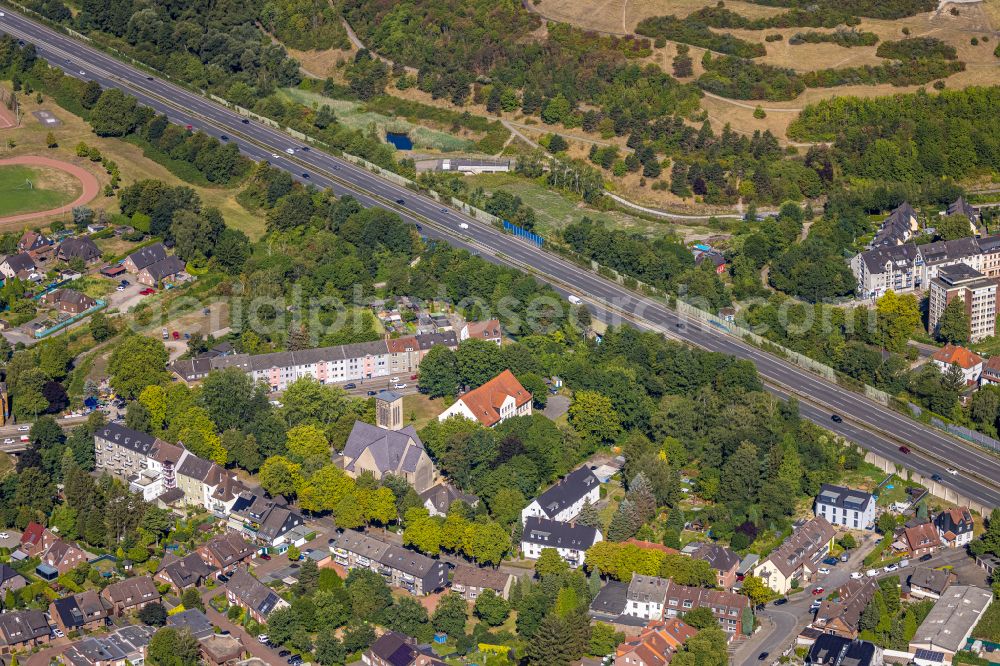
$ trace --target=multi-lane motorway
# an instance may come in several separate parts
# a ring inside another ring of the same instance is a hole
[[[715,329],[684,318],[657,301],[641,297],[619,285],[526,242],[514,238],[423,195],[394,184],[358,166],[313,147],[308,148],[281,131],[242,116],[198,94],[128,64],[13,11],[4,9],[0,31],[35,45],[39,54],[53,65],[78,78],[98,81],[102,86],[120,88],[178,124],[189,125],[219,139],[236,142],[244,154],[286,170],[301,181],[332,189],[338,195],[350,194],[366,206],[378,206],[394,210],[410,223],[423,225],[423,234],[480,252],[484,258],[529,270],[564,293],[574,293],[586,301],[600,317],[626,320],[712,350],[752,360],[765,380],[775,392],[796,394],[802,401],[802,414],[834,432],[924,474],[941,473],[945,484],[989,506],[1000,506],[1000,461],[993,456],[886,408]],[[830,421],[831,413],[843,415],[843,424]],[[959,469],[958,477],[944,473],[947,466]],[[908,455],[897,450],[903,443],[913,451]]]

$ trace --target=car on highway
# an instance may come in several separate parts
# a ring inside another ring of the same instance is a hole
[[[899,568],[897,564],[891,564],[884,567],[884,571],[887,573],[890,573],[898,570]]]
[[[814,587],[811,593],[814,595],[819,595],[824,593],[825,589],[820,586]]]
[[[26,425],[21,425],[23,426],[18,426],[17,430],[20,432],[26,432],[30,430],[30,426]]]
[[[831,420],[836,423],[842,423],[843,420],[841,416],[837,414],[832,414],[831,416]]]
[[[908,454],[912,451],[906,446],[901,446],[897,448],[901,453]]]
[[[821,567],[817,570],[819,574],[826,575],[830,573],[832,571],[827,567]]]
[[[762,652],[757,656],[758,661],[763,661],[768,658],[769,654],[769,652],[764,651],[766,652]]]
[[[949,474],[956,476],[958,475],[958,470],[954,468],[947,468],[946,471]]]
[[[358,387],[355,383],[346,383],[343,388],[346,390],[355,389]]]
[[[860,579],[863,577],[862,573],[856,571],[851,573],[850,577],[855,580]]]
[[[16,441],[12,438],[6,438],[3,440],[3,444],[14,444],[15,442]]]

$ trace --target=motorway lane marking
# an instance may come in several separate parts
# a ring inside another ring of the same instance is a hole
[[[169,89],[174,86],[187,98],[193,101],[192,108],[197,108],[199,113],[205,113],[210,120],[223,123],[230,118],[241,119],[242,116],[228,108],[217,106],[208,102],[204,98],[172,84],[168,84],[160,79],[154,78],[154,82],[159,88]],[[777,375],[781,372],[789,372],[810,381],[816,381],[822,379],[810,373],[805,372],[758,352],[752,347],[744,343],[731,346],[743,353],[767,362],[769,366],[768,371]],[[363,176],[364,181],[375,181],[374,186],[376,194],[387,194],[391,196],[405,189],[379,178],[373,178],[366,169],[346,161],[349,171],[359,176]],[[60,52],[71,57],[66,57],[67,62],[80,63],[84,66],[88,67],[112,81],[117,80],[130,87],[136,86],[135,82],[123,77],[116,73],[111,73],[92,62],[83,62],[65,51],[58,45],[47,45],[48,49],[55,53]],[[607,294],[610,285],[605,286],[602,281],[596,279],[593,273],[583,271],[572,263],[563,261],[556,261],[552,264],[569,272],[585,278],[587,282],[592,282],[591,288],[598,284],[604,287],[601,291]],[[848,402],[853,407],[861,396],[847,396],[842,393],[845,389],[832,384],[833,395],[829,398],[830,402],[840,402],[840,409],[848,409]],[[284,143],[290,140],[288,136],[265,124],[254,125],[254,128]],[[644,298],[637,298],[634,302],[645,305],[654,305],[659,312],[660,316],[669,321],[671,316],[680,319],[680,315],[674,315],[668,310],[661,308],[658,303],[652,302]],[[100,60],[112,63],[114,66],[129,71],[129,67],[96,49],[90,49]],[[916,430],[924,434],[939,437],[944,434],[919,425]],[[890,418],[909,430],[914,427],[915,422],[901,418]],[[422,195],[405,190],[409,194],[417,196],[417,200],[425,210],[428,206],[426,198]],[[498,250],[481,238],[477,238],[476,242],[486,247],[495,254]],[[974,456],[992,463],[996,461],[989,460],[977,450],[965,448]],[[318,151],[316,161],[339,161]],[[24,38],[35,40],[32,35],[21,32],[15,28],[11,30]],[[152,96],[148,90],[152,86],[145,86],[141,91],[146,96]],[[70,41],[58,33],[53,32],[59,41]],[[714,341],[718,341],[721,337],[719,333],[712,330]],[[171,100],[160,100],[172,107]],[[263,141],[267,140],[259,137],[251,137],[256,140]],[[536,260],[540,258],[540,254],[535,254],[532,258]],[[887,413],[893,417],[897,416],[890,412],[883,412],[883,417]],[[877,429],[881,426],[865,421]],[[620,293],[612,292],[615,297],[619,297]],[[302,160],[305,164],[310,165],[310,161]],[[479,221],[472,218],[474,224]],[[592,299],[592,295],[584,294]],[[336,182],[329,178],[325,180]],[[519,252],[518,256],[525,256]],[[550,255],[544,259],[551,259]],[[528,261],[526,257],[521,261]],[[707,346],[703,342],[700,346]],[[216,127],[217,131],[223,131]]]

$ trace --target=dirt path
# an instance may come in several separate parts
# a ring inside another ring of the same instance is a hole
[[[71,212],[74,207],[84,205],[92,200],[100,193],[101,187],[99,181],[92,173],[81,167],[64,161],[33,155],[26,155],[0,160],[0,166],[13,165],[22,165],[46,167],[63,171],[75,177],[81,182],[83,189],[81,195],[74,201],[59,208],[22,214],[0,218],[1,225]]]

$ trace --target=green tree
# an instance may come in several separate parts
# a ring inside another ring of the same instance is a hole
[[[922,319],[917,300],[912,294],[899,295],[890,290],[876,301],[877,343],[885,349],[895,352],[903,352],[907,342]]]
[[[543,579],[549,576],[558,576],[566,574],[569,570],[569,565],[559,554],[555,548],[543,548],[540,553],[539,558],[536,560],[534,569],[536,574]]]
[[[159,627],[165,625],[167,616],[164,606],[158,602],[154,602],[144,606],[138,613],[138,619],[148,626],[155,626]]]
[[[592,450],[600,446],[616,441],[621,431],[620,417],[614,409],[611,398],[593,391],[577,391],[574,396],[574,400],[569,409],[568,417],[570,424],[579,434],[584,443],[588,445],[588,450]]]
[[[151,639],[147,651],[149,663],[153,666],[198,666],[200,658],[200,645],[188,630],[179,630],[172,627],[163,627],[158,629]]]
[[[459,382],[458,366],[455,352],[443,345],[437,345],[432,347],[421,361],[418,382],[418,389],[433,398],[438,397],[453,396],[457,393]]]
[[[294,496],[302,486],[304,481],[301,472],[301,466],[282,456],[273,456],[264,461],[259,472],[259,480],[262,487],[271,495],[277,495]]]
[[[500,373],[505,367],[503,354],[500,347],[492,342],[475,338],[462,341],[459,345],[455,354],[460,384],[474,388],[486,383]]]
[[[953,298],[946,305],[937,323],[937,330],[933,332],[939,341],[960,345],[968,344],[971,335],[970,330],[971,325],[969,316],[966,310],[964,301],[960,298]]]
[[[118,394],[130,399],[135,399],[143,389],[150,385],[159,384],[166,381],[168,377],[165,367],[168,360],[168,353],[160,340],[140,335],[130,335],[117,344],[111,356],[108,367],[111,385]]]
[[[453,592],[449,592],[441,597],[433,615],[431,621],[435,631],[442,632],[453,638],[464,636],[467,617],[467,603],[460,594]]]
[[[510,608],[507,601],[497,594],[491,589],[485,589],[477,598],[475,602],[474,609],[476,616],[491,626],[499,626],[508,618]]]

